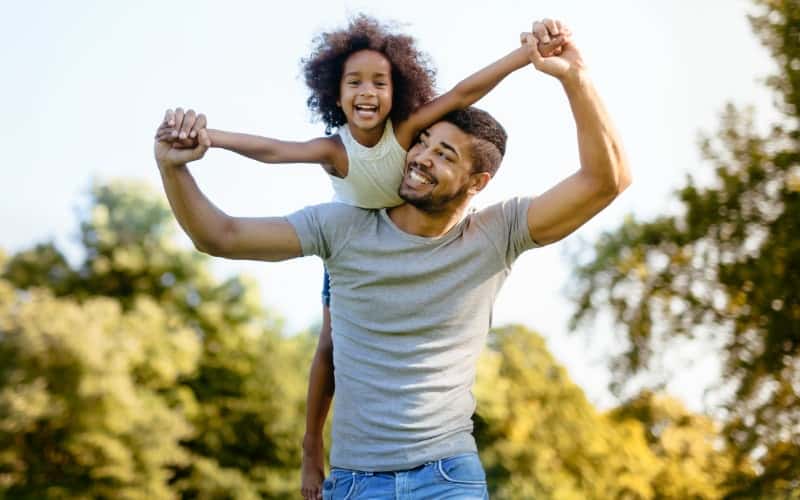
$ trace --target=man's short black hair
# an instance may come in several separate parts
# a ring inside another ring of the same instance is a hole
[[[452,112],[442,118],[443,121],[453,124],[473,138],[472,144],[473,172],[486,172],[494,176],[499,167],[506,150],[507,133],[500,123],[485,111],[474,107],[470,107]]]

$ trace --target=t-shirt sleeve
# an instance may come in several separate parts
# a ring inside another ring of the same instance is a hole
[[[527,222],[528,218],[528,208],[532,197],[515,197],[485,208],[476,214],[476,222],[492,243],[508,267],[525,251],[538,246],[531,237]]]
[[[340,203],[330,203],[306,207],[287,216],[287,220],[294,228],[300,241],[304,256],[316,255],[326,260],[335,255],[348,242],[348,236],[361,209]]]

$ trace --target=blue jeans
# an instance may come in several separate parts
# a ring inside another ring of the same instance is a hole
[[[330,307],[330,275],[325,267],[324,271],[322,292],[321,293],[323,306]]]
[[[420,500],[424,499],[439,500],[451,499],[466,500],[489,500],[484,470],[476,453],[468,453],[434,461],[410,470],[391,472],[366,472],[335,468],[331,470],[330,476],[323,482],[323,500],[358,500],[362,499],[377,500]]]

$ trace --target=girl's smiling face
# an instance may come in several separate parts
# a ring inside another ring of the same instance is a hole
[[[363,145],[371,146],[378,142],[382,135],[385,122],[392,108],[392,88],[391,65],[388,59],[379,52],[372,50],[361,50],[350,55],[345,62],[340,87],[338,105],[344,113],[354,138]]]

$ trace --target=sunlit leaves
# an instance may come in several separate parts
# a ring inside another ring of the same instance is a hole
[[[759,9],[751,20],[757,35],[774,56],[779,70],[770,79],[782,117],[765,133],[754,127],[753,110],[725,107],[716,136],[701,140],[705,168],[714,172],[710,181],[702,183],[691,177],[677,194],[680,206],[676,212],[650,221],[628,220],[622,227],[603,236],[595,246],[592,258],[578,266],[573,288],[577,303],[576,322],[589,319],[599,309],[609,310],[630,344],[615,365],[617,386],[624,387],[634,374],[649,370],[667,355],[662,346],[684,336],[722,347],[716,354],[724,361],[724,388],[734,390],[726,405],[728,420],[724,434],[732,448],[740,451],[735,491],[757,496],[774,494],[779,476],[800,478],[800,394],[796,371],[800,354],[800,194],[797,189],[800,153],[800,3],[796,0],[756,1]],[[752,476],[742,472],[749,460],[757,460]]]

